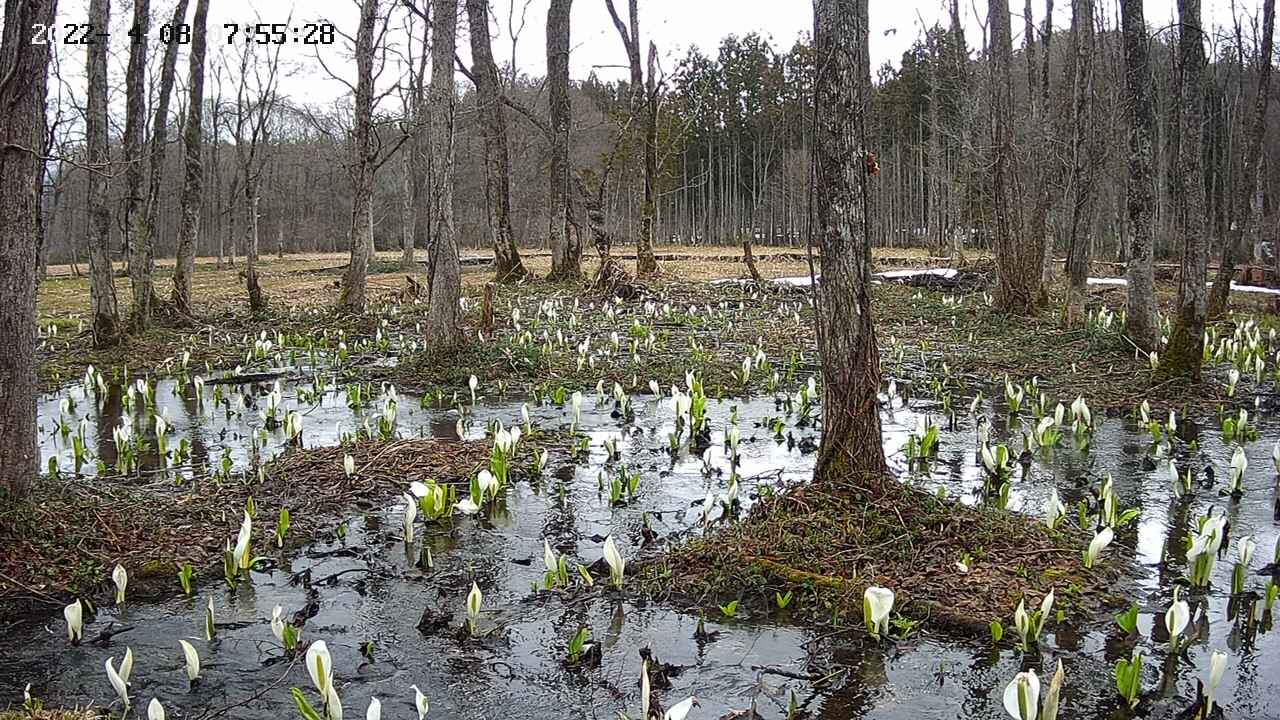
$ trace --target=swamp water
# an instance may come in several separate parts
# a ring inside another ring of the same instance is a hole
[[[705,615],[711,640],[695,640],[699,609],[637,600],[611,590],[571,596],[532,589],[543,577],[542,542],[586,566],[601,558],[603,537],[612,533],[629,562],[659,554],[662,546],[701,531],[704,496],[725,491],[728,463],[722,433],[735,406],[742,437],[739,473],[747,507],[761,484],[778,488],[802,481],[811,473],[813,455],[775,440],[762,421],[784,415],[771,398],[709,402],[715,467],[725,472],[704,476],[701,458],[681,454],[674,462],[665,451],[674,420],[669,399],[635,396],[636,421],[624,427],[586,392],[580,427],[591,438],[591,454],[566,480],[544,479],[539,488],[517,480],[488,514],[456,518],[452,530],[428,527],[408,549],[401,537],[402,504],[348,516],[346,537],[330,536],[287,554],[284,567],[256,573],[234,593],[206,573],[193,596],[102,608],[86,639],[113,623],[133,628],[104,645],[69,646],[60,614],[16,625],[0,636],[0,698],[20,706],[24,684],[51,704],[120,707],[103,670],[105,660],[133,648],[132,714],[158,696],[172,717],[297,718],[289,687],[303,687],[318,706],[305,667],[285,661],[268,625],[274,605],[284,606],[285,618],[310,605],[301,641],[325,640],[333,656],[336,684],[348,717],[362,717],[371,695],[380,698],[386,718],[415,718],[412,684],[426,692],[434,718],[607,718],[640,714],[640,648],[682,669],[660,695],[666,707],[694,693],[701,703],[689,718],[751,717],[785,718],[792,697],[813,718],[1005,718],[1000,697],[1015,672],[1034,666],[1046,685],[1058,658],[1066,665],[1063,718],[1127,717],[1112,682],[1112,666],[1132,650],[1108,621],[1078,628],[1049,619],[1039,652],[1026,655],[984,639],[957,640],[927,632],[884,645],[789,621],[785,611],[726,619],[712,606]],[[1123,506],[1140,509],[1136,532],[1122,532],[1105,556],[1136,559],[1118,590],[1139,604],[1145,716],[1175,717],[1192,704],[1197,680],[1207,678],[1210,651],[1226,651],[1230,660],[1218,696],[1229,718],[1280,718],[1280,632],[1248,632],[1241,618],[1228,619],[1230,578],[1237,538],[1251,534],[1258,546],[1245,588],[1260,592],[1267,579],[1254,573],[1271,558],[1277,540],[1276,493],[1270,450],[1280,426],[1262,422],[1262,438],[1247,445],[1246,493],[1238,502],[1220,495],[1232,450],[1216,430],[1200,432],[1195,456],[1179,443],[1176,462],[1215,467],[1219,479],[1184,502],[1174,500],[1164,461],[1143,468],[1152,441],[1130,418],[1099,418],[1089,452],[1073,450],[1070,440],[1017,473],[1008,507],[1042,518],[1050,489],[1056,486],[1073,522],[1075,505],[1110,472]],[[1180,553],[1188,525],[1214,505],[1231,519],[1230,549],[1213,571],[1211,591],[1182,596],[1203,605],[1206,626],[1183,660],[1168,665],[1161,618],[1186,567]],[[250,400],[240,416],[199,408],[188,391],[179,398],[172,380],[159,382],[156,409],[170,418],[170,448],[186,437],[196,462],[217,463],[227,449],[236,467],[244,467],[266,385],[224,386]],[[886,452],[901,479],[975,503],[983,485],[972,421],[941,433],[940,452],[927,469],[908,470],[902,451],[928,401],[884,412]],[[57,430],[63,397],[75,397],[71,426],[86,418],[90,455],[114,464],[111,434],[122,412],[118,398],[99,409],[75,386],[40,403],[45,457],[72,473],[73,455]],[[285,407],[303,413],[306,445],[332,445],[363,422],[334,388],[301,404],[297,385],[284,382]],[[402,437],[456,437],[457,413],[420,407],[417,397],[400,396],[397,432]],[[642,476],[636,499],[612,508],[598,474],[613,475],[603,444],[619,438],[619,461]],[[568,638],[585,625],[603,651],[599,668],[568,669],[563,663]],[[478,438],[489,419],[519,424],[521,402],[480,401],[466,435]],[[481,640],[459,640],[465,598],[473,579],[484,592]],[[531,406],[533,424],[566,429],[573,417],[567,406]],[[189,690],[177,639],[192,641],[201,656],[202,678]],[[211,597],[219,628],[214,641],[204,641],[202,614]],[[290,572],[333,579],[308,588],[289,583]],[[660,542],[639,549],[645,515]],[[1157,567],[1166,541],[1176,557],[1167,570]],[[789,420],[786,430],[798,441],[815,437]],[[283,434],[269,433],[266,456],[283,447]],[[991,608],[1012,634],[1012,608]],[[424,610],[440,624],[420,631]],[[998,419],[992,441],[1010,433]],[[159,458],[143,456],[141,467],[156,468]],[[435,567],[422,567],[429,546]]]

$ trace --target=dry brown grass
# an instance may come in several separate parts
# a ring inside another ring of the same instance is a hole
[[[349,448],[334,447],[294,451],[265,466],[261,483],[254,473],[222,479],[202,476],[180,485],[169,474],[148,473],[141,478],[40,478],[27,501],[0,514],[0,542],[8,549],[0,559],[0,617],[33,604],[55,607],[66,604],[73,595],[92,596],[107,583],[108,574],[117,562],[129,569],[131,594],[141,598],[177,591],[177,564],[189,561],[197,571],[200,583],[221,583],[221,561],[226,541],[234,536],[249,497],[253,498],[258,511],[254,544],[268,555],[280,509],[289,507],[292,525],[285,544],[293,547],[335,527],[335,520],[361,506],[369,507],[406,489],[411,480],[432,478],[440,482],[466,483],[479,468],[488,466],[490,442],[420,439],[389,442],[363,442]],[[343,471],[343,453],[350,452],[356,460],[356,474],[348,478]]]

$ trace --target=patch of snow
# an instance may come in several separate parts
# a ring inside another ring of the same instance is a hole
[[[1249,285],[1240,284],[1233,281],[1231,284],[1231,290],[1237,292],[1273,295],[1280,295],[1280,289]],[[1091,277],[1086,280],[1089,285],[1112,286],[1127,286],[1127,279],[1123,278],[1095,278]]]
[[[946,279],[953,279],[959,275],[959,271],[952,268],[934,268],[936,269],[912,270],[898,270],[876,273],[872,276],[878,279],[889,280],[907,279],[917,277],[934,276]]]

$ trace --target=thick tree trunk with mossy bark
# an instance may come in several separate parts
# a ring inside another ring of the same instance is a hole
[[[1155,121],[1151,90],[1151,76],[1147,31],[1143,9],[1143,0],[1122,0],[1121,10],[1125,63],[1125,98],[1124,109],[1128,131],[1128,147],[1126,193],[1127,220],[1130,243],[1126,272],[1128,281],[1127,294],[1126,335],[1143,352],[1157,350],[1160,336],[1156,310],[1153,259],[1155,232],[1155,177],[1153,167]]]
[[[146,230],[146,209],[144,193],[144,138],[147,124],[146,117],[147,84],[146,75],[148,42],[131,42],[125,78],[126,94],[123,152],[127,163],[125,173],[125,225],[127,234],[129,255],[128,272],[131,284],[132,298],[130,325],[134,332],[144,331],[149,327],[151,318],[152,278],[154,263],[154,250]],[[133,0],[134,12],[130,33],[132,37],[149,38],[149,0]]]
[[[200,219],[203,202],[203,142],[203,97],[207,18],[210,0],[197,0],[193,23],[188,75],[188,99],[183,141],[184,151],[184,177],[181,191],[176,255],[171,302],[178,311],[188,316],[192,315],[191,296],[197,244],[200,231]]]
[[[877,342],[871,314],[870,281],[871,258],[867,212],[869,176],[862,139],[866,137],[864,120],[870,107],[870,83],[867,0],[814,0],[814,50],[819,70],[815,83],[814,194],[816,239],[821,250],[821,282],[815,290],[817,302],[817,336],[823,371],[823,433],[814,476],[841,482],[851,475],[884,472],[885,466],[877,395],[881,378]]]
[[[463,336],[460,324],[461,270],[458,245],[453,218],[453,165],[456,98],[453,61],[456,45],[458,0],[433,0],[432,47],[432,70],[427,108],[430,138],[427,176],[431,185],[429,206],[430,238],[428,261],[428,308],[424,330],[426,343],[432,351],[461,344]]]
[[[31,481],[37,476],[39,459],[36,402],[38,387],[36,371],[36,282],[38,209],[36,179],[43,172],[38,154],[45,147],[47,75],[52,45],[30,43],[33,25],[52,26],[56,12],[56,0],[7,0],[0,56],[0,109],[0,202],[0,308],[0,347],[0,417],[5,427],[0,442],[0,508],[7,508],[26,497]]]
[[[548,10],[546,30],[546,53],[550,127],[551,133],[549,188],[550,208],[549,241],[552,257],[551,280],[577,280],[581,278],[582,249],[580,239],[571,229],[569,223],[569,211],[571,192],[569,149],[571,122],[571,108],[569,90],[570,19],[572,0],[551,0]]]
[[[1074,50],[1073,60],[1071,218],[1068,239],[1067,262],[1068,287],[1067,300],[1067,324],[1073,326],[1083,322],[1087,297],[1087,282],[1092,241],[1093,197],[1097,146],[1095,125],[1094,68],[1095,41],[1093,0],[1072,0],[1072,31]]]
[[[991,185],[994,240],[998,279],[996,298],[998,306],[1004,311],[1021,315],[1035,315],[1040,298],[1043,256],[1042,245],[1016,236],[1013,228],[1014,176],[1012,50],[1011,20],[1008,3],[992,1],[989,5],[988,24],[990,29],[989,66],[991,74],[991,103],[992,153],[990,179]]]
[[[1199,379],[1203,359],[1203,339],[1207,305],[1206,282],[1207,278],[1206,191],[1203,179],[1203,110],[1205,55],[1200,0],[1177,0],[1180,21],[1178,47],[1180,73],[1178,99],[1179,114],[1177,167],[1172,180],[1174,197],[1182,198],[1175,211],[1175,229],[1182,246],[1181,272],[1174,327],[1167,348],[1159,360],[1158,373],[1162,378],[1182,377]]]
[[[92,332],[95,346],[101,348],[114,346],[120,341],[123,331],[114,281],[114,270],[111,257],[111,213],[108,201],[108,180],[111,173],[108,134],[107,48],[105,43],[91,43],[87,47],[86,153],[90,169],[87,174],[88,231],[86,241],[89,263]],[[88,22],[95,27],[107,27],[110,20],[110,0],[90,0]]]
[[[1243,159],[1236,207],[1245,209],[1246,217],[1243,223],[1237,223],[1237,229],[1229,232],[1229,239],[1224,245],[1217,274],[1210,292],[1208,317],[1218,317],[1227,310],[1230,292],[1230,283],[1234,278],[1236,266],[1242,256],[1247,257],[1260,234],[1263,208],[1259,189],[1263,146],[1266,130],[1266,115],[1270,97],[1271,61],[1274,50],[1275,0],[1264,0],[1257,74],[1259,81],[1255,93],[1253,113],[1250,117],[1246,148]]]
[[[372,256],[373,236],[372,205],[375,165],[374,137],[372,116],[373,106],[373,67],[375,59],[374,35],[378,14],[379,0],[362,0],[360,18],[355,47],[357,70],[354,105],[350,168],[353,188],[352,218],[349,235],[350,249],[349,265],[344,275],[338,304],[343,310],[362,311],[366,303],[368,265]]]
[[[515,241],[510,218],[510,166],[507,128],[498,73],[493,59],[488,20],[488,0],[466,0],[473,63],[472,74],[475,78],[479,119],[483,137],[485,168],[485,187],[488,221],[494,251],[497,281],[505,283],[517,282],[528,276]]]

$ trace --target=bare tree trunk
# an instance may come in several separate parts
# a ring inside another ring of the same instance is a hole
[[[1094,99],[1094,56],[1096,51],[1093,0],[1072,0],[1072,31],[1074,47],[1073,74],[1072,194],[1071,221],[1068,238],[1067,267],[1069,282],[1067,297],[1067,325],[1073,326],[1082,321],[1087,297],[1087,286],[1092,242],[1093,188],[1097,162]]]
[[[244,215],[244,225],[242,229],[244,236],[246,267],[246,282],[251,313],[257,314],[267,309],[268,302],[259,282],[256,266],[259,258],[259,225],[258,221],[259,187],[257,178],[250,171],[245,181],[245,192],[243,209]]]
[[[192,32],[188,77],[189,93],[184,133],[184,180],[180,198],[180,213],[177,239],[176,260],[171,301],[182,314],[192,315],[191,294],[203,202],[202,184],[203,178],[202,152],[203,126],[203,98],[206,46],[206,31],[209,0],[197,0]]]
[[[656,86],[657,49],[654,43],[650,42],[648,50],[645,96],[644,167],[644,199],[641,218],[641,229],[637,244],[637,275],[642,276],[656,273],[658,268],[654,252],[656,212],[656,180],[657,168],[656,157],[658,92]],[[631,0],[633,19],[635,11],[635,0]]]
[[[1245,208],[1246,218],[1243,223],[1237,222],[1237,229],[1229,230],[1229,238],[1224,244],[1219,266],[1210,294],[1208,306],[1208,317],[1216,317],[1225,312],[1228,304],[1231,283],[1239,257],[1258,240],[1262,218],[1262,202],[1258,190],[1263,147],[1266,130],[1266,116],[1270,95],[1271,61],[1274,49],[1275,0],[1264,0],[1257,75],[1259,79],[1254,101],[1254,112],[1250,120],[1246,149],[1244,154],[1240,178],[1242,182],[1237,195],[1237,207]]]
[[[154,252],[146,232],[146,208],[143,194],[145,117],[147,88],[146,71],[148,41],[131,42],[126,73],[126,111],[123,147],[126,162],[125,183],[125,222],[129,253],[129,274],[132,290],[131,327],[136,333],[149,328],[151,317],[152,273],[154,262]],[[134,13],[130,32],[134,37],[146,39],[149,33],[149,0],[134,0]]]
[[[546,36],[547,80],[549,100],[551,137],[550,178],[550,211],[549,244],[552,255],[552,267],[549,280],[576,280],[581,278],[582,247],[580,237],[571,231],[569,220],[571,191],[569,149],[571,114],[569,87],[570,19],[572,0],[551,0],[548,10]]]
[[[1007,312],[1024,315],[1035,315],[1040,297],[1043,255],[1040,243],[1015,236],[1012,220],[1014,151],[1012,126],[1013,100],[1011,21],[1008,4],[1003,2],[990,2],[988,22],[990,30],[989,64],[992,75],[991,123],[993,152],[991,176],[994,219],[994,240],[998,274],[997,299],[1000,308]]]
[[[1174,174],[1174,196],[1182,199],[1175,209],[1175,227],[1183,247],[1176,322],[1166,350],[1159,363],[1159,374],[1163,377],[1183,377],[1198,379],[1201,371],[1204,327],[1206,318],[1207,242],[1205,235],[1205,211],[1206,199],[1202,165],[1204,70],[1206,64],[1200,0],[1178,0],[1179,19],[1179,128],[1177,170]]]
[[[814,51],[819,71],[815,82],[814,197],[822,276],[817,292],[817,335],[823,370],[823,433],[814,476],[846,482],[852,474],[882,473],[885,469],[878,401],[880,378],[879,354],[871,313],[870,282],[871,256],[867,222],[869,178],[863,123],[870,105],[870,83],[867,0],[814,0]]]
[[[453,63],[456,46],[458,0],[433,0],[432,52],[432,67],[428,103],[430,143],[427,175],[431,182],[430,212],[430,238],[428,264],[428,310],[424,329],[426,342],[432,350],[459,345],[463,337],[460,321],[461,275],[459,248],[454,226],[453,205],[453,181],[454,139],[456,101]]]
[[[1131,238],[1127,266],[1128,287],[1127,292],[1126,331],[1131,341],[1142,350],[1149,352],[1158,348],[1159,335],[1154,286],[1153,259],[1155,232],[1155,196],[1153,158],[1155,122],[1152,98],[1147,29],[1141,0],[1121,0],[1125,64],[1126,101],[1124,109],[1128,126],[1128,171],[1126,187],[1128,234]]]
[[[139,246],[146,248],[146,282],[149,287],[147,301],[146,322],[150,322],[150,317],[161,302],[155,292],[153,279],[155,243],[160,206],[160,192],[168,134],[170,100],[175,79],[179,43],[175,41],[164,46],[159,89],[148,156],[149,181],[147,197],[143,209],[142,220],[138,227]],[[190,0],[177,0],[170,28],[176,28],[183,25]]]
[[[400,266],[402,270],[408,272],[412,271],[415,263],[415,235],[417,227],[415,194],[414,141],[410,140],[401,149],[402,247]]]
[[[0,439],[0,507],[8,507],[25,498],[38,470],[36,344],[36,227],[38,222],[34,180],[40,171],[39,149],[45,147],[45,111],[50,45],[30,43],[30,31],[34,24],[52,25],[56,12],[56,0],[7,0],[0,56],[0,107],[5,109],[0,115],[0,308],[0,347],[0,418],[4,418],[4,431]]]
[[[507,127],[497,69],[493,59],[488,28],[488,0],[466,0],[473,62],[472,74],[475,78],[479,116],[484,142],[486,204],[488,212],[488,222],[494,250],[497,280],[504,283],[521,281],[529,274],[523,265],[513,234],[510,218],[510,168]]]
[[[93,338],[97,348],[113,346],[121,340],[122,330],[114,281],[114,270],[111,257],[110,212],[107,195],[110,160],[108,138],[107,43],[88,44],[87,60],[86,152],[90,168],[87,174],[88,239],[86,243],[88,251]],[[107,27],[110,19],[110,0],[91,0],[88,19],[93,27]]]
[[[639,117],[643,125],[644,163],[643,167],[644,177],[645,199],[642,208],[641,231],[637,239],[637,275],[653,274],[658,270],[653,252],[653,198],[656,169],[656,95],[653,75],[656,70],[656,49],[651,42],[649,52],[649,81],[647,85],[641,62],[637,0],[628,0],[628,20],[625,24],[616,10],[613,0],[606,0],[606,7],[627,53],[630,72],[630,116],[633,124]]]
[[[373,211],[372,202],[375,165],[372,122],[373,88],[373,67],[375,59],[374,36],[379,0],[362,0],[360,22],[356,40],[357,79],[353,122],[351,172],[353,187],[353,206],[350,230],[350,262],[344,277],[339,306],[351,310],[363,310],[366,302],[368,265],[372,254]]]

